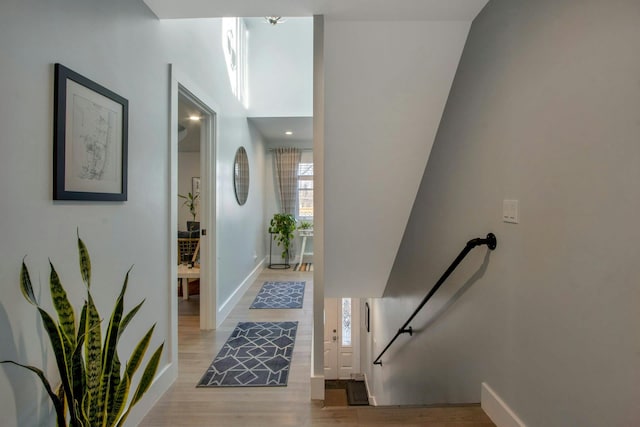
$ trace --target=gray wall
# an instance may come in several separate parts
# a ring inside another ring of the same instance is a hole
[[[378,297],[382,295],[424,170],[470,26],[470,21],[362,21],[326,20],[324,31],[324,92],[325,98],[324,151],[326,175],[320,176],[325,186],[325,296],[330,297]]]
[[[231,93],[222,52],[220,20],[159,21],[140,0],[118,0],[107,2],[96,0],[0,1],[0,344],[0,360],[13,359],[44,368],[55,384],[55,362],[33,307],[26,302],[17,287],[21,260],[26,254],[36,292],[46,309],[50,309],[48,286],[48,256],[55,265],[74,305],[80,308],[84,295],[78,269],[75,236],[77,227],[91,252],[93,269],[93,294],[102,316],[109,314],[128,268],[135,263],[127,290],[126,309],[146,297],[146,302],[119,344],[123,361],[137,340],[152,324],[157,323],[151,348],[167,341],[159,372],[170,366],[170,300],[176,297],[175,279],[169,275],[170,261],[169,248],[175,246],[175,236],[170,235],[169,122],[169,63],[173,63],[204,93],[217,104],[220,165],[219,195],[224,208],[218,209],[221,231],[219,249],[228,260],[221,272],[220,302],[238,286],[264,256],[264,221],[262,193],[259,182],[264,174],[264,148],[261,141],[250,134],[244,110]],[[122,203],[52,202],[53,65],[57,61],[129,99],[129,201]],[[34,374],[4,365],[0,369],[0,426],[53,426],[48,397]],[[248,204],[241,209],[235,203],[231,178],[233,154],[239,145],[247,146],[252,167],[252,184]],[[152,400],[147,396],[130,419],[132,425]],[[230,231],[242,229],[241,239]]]
[[[640,419],[640,308],[639,229],[640,184],[640,1],[536,1],[492,0],[474,21],[426,170],[383,299],[371,300],[373,332],[364,338],[363,360],[370,360],[386,343],[469,239],[493,231],[498,237],[498,250],[476,249],[447,283],[442,292],[413,323],[415,337],[402,337],[383,360],[383,367],[365,365],[377,403],[479,402],[481,382],[486,381],[528,426],[636,426]],[[501,222],[502,199],[520,200],[520,224],[514,225]],[[455,302],[437,316],[436,312],[453,296]]]

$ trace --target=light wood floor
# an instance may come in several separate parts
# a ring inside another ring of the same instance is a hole
[[[178,379],[144,419],[140,426],[167,426],[282,427],[331,426],[338,425],[342,427],[371,426],[401,426],[406,427],[429,426],[435,427],[490,426],[494,425],[478,406],[460,406],[443,408],[403,407],[323,407],[322,402],[310,401],[311,348],[313,273],[265,269],[217,331],[200,331],[198,318],[193,307],[196,301],[186,302],[180,301],[180,312],[185,314],[179,316],[179,374]],[[239,321],[280,321],[296,319],[299,323],[287,387],[199,388],[194,387]],[[250,305],[265,280],[305,280],[306,284],[303,310],[249,310]]]

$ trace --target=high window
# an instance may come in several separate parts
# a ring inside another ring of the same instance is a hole
[[[243,19],[239,18],[227,18],[222,19],[222,46],[227,66],[227,70],[232,91],[238,100],[247,108],[249,104],[248,91],[247,36],[247,30]]]

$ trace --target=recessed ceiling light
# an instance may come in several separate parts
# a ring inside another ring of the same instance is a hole
[[[201,117],[199,116],[191,115],[193,116],[189,116],[189,120],[194,121],[200,121]]]
[[[293,132],[291,131],[286,131],[285,134],[288,135],[293,135]]]

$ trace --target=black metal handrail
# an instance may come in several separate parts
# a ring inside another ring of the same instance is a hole
[[[401,334],[408,333],[411,337],[413,333],[412,327],[408,325],[444,282],[471,250],[477,246],[485,245],[486,244],[490,250],[494,250],[497,245],[497,241],[496,237],[493,233],[489,233],[485,238],[476,238],[467,242],[465,247],[449,267],[432,288],[412,314],[399,330],[393,338],[382,351],[372,364],[377,365],[383,365],[380,360],[383,355]]]

